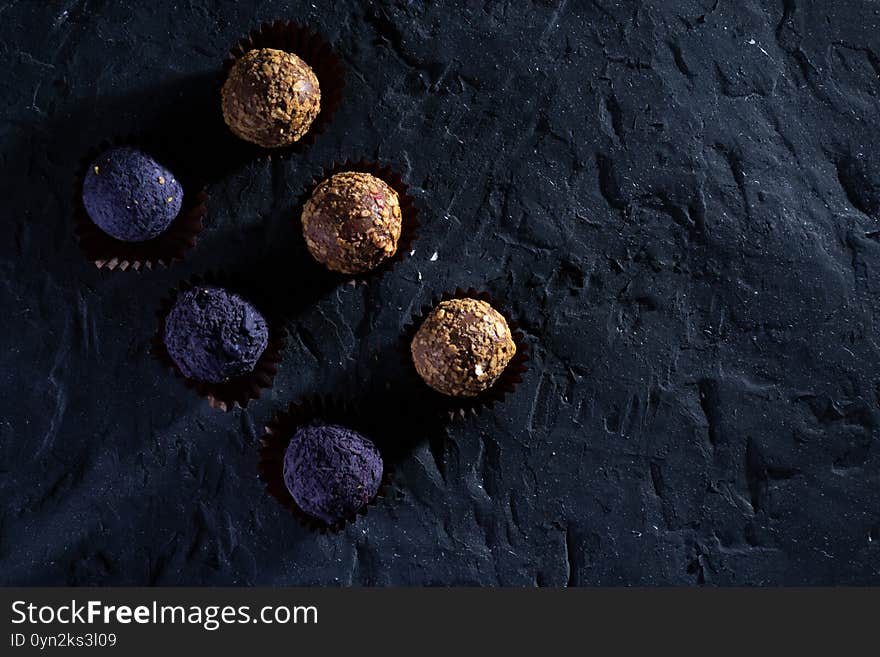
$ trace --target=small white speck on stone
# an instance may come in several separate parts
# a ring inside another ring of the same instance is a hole
[[[411,258],[413,256],[415,255],[416,249],[412,249],[409,254]]]
[[[422,281],[422,273],[419,271],[417,271],[418,279],[420,281]]]
[[[433,252],[435,253],[431,256],[430,261],[433,262],[438,260],[438,252]]]
[[[474,370],[476,375],[481,377],[484,373],[484,369],[482,364],[477,364]]]

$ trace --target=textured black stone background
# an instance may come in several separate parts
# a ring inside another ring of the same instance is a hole
[[[880,88],[880,3],[854,0],[762,0],[393,2],[53,1],[0,2],[3,198],[0,432],[0,582],[7,584],[528,584],[880,584],[880,348],[876,336],[880,226],[878,92]],[[241,165],[212,183],[209,224],[198,247],[183,264],[154,274],[101,273],[85,262],[71,234],[72,178],[82,153],[103,138],[152,126],[186,136],[181,145],[205,152],[205,170],[216,164],[201,107],[217,110],[216,77],[226,49],[260,20],[291,17],[316,28],[335,44],[349,71],[343,106],[325,135],[302,155]],[[441,290],[481,284],[521,320],[535,353],[527,379],[503,407],[424,438],[400,458],[395,494],[340,536],[318,536],[301,529],[265,494],[255,472],[260,427],[280,405],[303,394],[332,392],[354,397],[402,372],[394,343],[410,313]],[[288,324],[292,334],[275,388],[244,412],[218,413],[199,400],[148,354],[155,309],[171,285],[195,272],[273,265],[295,295],[303,252],[296,238],[296,200],[307,180],[333,159],[365,155],[394,163],[411,183],[427,220],[414,254],[374,285],[309,289]]]

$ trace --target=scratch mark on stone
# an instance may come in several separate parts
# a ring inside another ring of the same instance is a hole
[[[568,587],[572,587],[577,586],[577,571],[573,561],[573,556],[575,549],[574,540],[569,527],[566,527],[564,533],[564,546],[566,569],[566,578]]]
[[[698,383],[700,405],[706,419],[708,427],[707,432],[710,445],[714,449],[717,445],[720,439],[718,426],[719,420],[718,408],[719,400],[718,386],[717,381],[710,379],[703,379]]]
[[[68,350],[69,322],[65,327],[62,337],[59,341],[52,367],[47,378],[48,385],[54,390],[55,406],[49,420],[49,425],[38,453],[42,454],[52,447],[57,437],[58,431],[67,406],[67,393],[63,382],[58,379],[57,372],[67,358]]]
[[[568,0],[560,0],[560,1],[556,8],[553,12],[542,34],[541,38],[544,39],[558,27],[558,23],[565,10]]]
[[[673,57],[673,60],[677,68],[687,79],[692,80],[695,76],[688,66],[684,58],[683,52],[680,46],[675,41],[667,41],[667,45],[671,52]]]

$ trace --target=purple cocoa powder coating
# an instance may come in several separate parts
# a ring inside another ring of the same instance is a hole
[[[163,232],[178,215],[182,206],[183,188],[170,171],[139,150],[129,147],[117,147],[104,152],[90,164],[83,183],[83,203],[90,218],[99,228],[112,237],[123,241],[138,242],[149,240]]]
[[[313,424],[299,429],[292,438],[285,455],[283,469],[284,479],[288,490],[301,510],[330,524],[354,514],[366,505],[376,494],[382,479],[383,461],[377,449],[369,439],[352,430],[336,425]]]
[[[220,383],[251,371],[268,344],[268,328],[265,319],[253,306],[238,295],[217,287],[199,286],[181,293],[165,321],[164,342],[169,355],[186,377],[214,383]]]

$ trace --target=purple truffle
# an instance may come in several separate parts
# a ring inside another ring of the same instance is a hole
[[[182,206],[183,188],[170,171],[142,152],[130,147],[118,147],[104,152],[91,163],[83,183],[83,203],[90,218],[99,228],[112,237],[126,242],[139,242],[151,239],[163,232],[178,215]]]
[[[283,468],[284,480],[288,490],[301,510],[330,524],[351,516],[364,507],[376,494],[382,479],[383,461],[377,449],[369,439],[352,430],[336,425],[316,424],[299,429],[292,438],[285,455]]]
[[[252,370],[268,344],[268,328],[265,319],[252,305],[239,296],[217,287],[198,286],[181,293],[165,321],[164,343],[170,356],[184,376],[214,383],[221,383]]]

